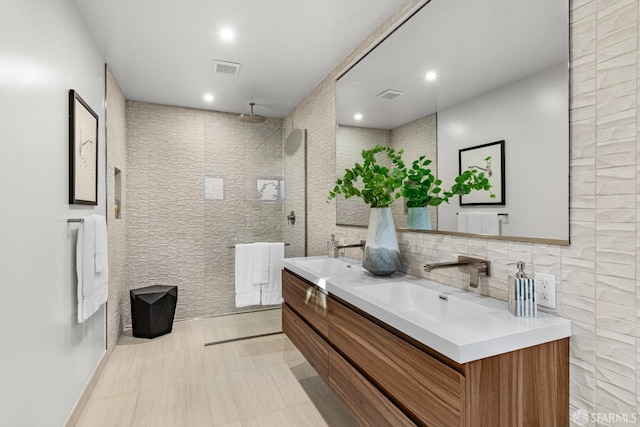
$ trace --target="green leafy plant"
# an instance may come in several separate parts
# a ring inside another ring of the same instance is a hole
[[[491,185],[486,174],[490,175],[490,164],[491,156],[485,158],[486,164],[486,168],[472,167],[464,171],[456,178],[450,190],[442,190],[442,180],[436,178],[429,166],[432,162],[424,156],[420,156],[406,172],[406,179],[401,190],[401,194],[405,199],[407,207],[415,207],[438,206],[444,202],[448,202],[450,198],[456,195],[465,195],[473,191],[485,190],[490,192],[490,198],[496,198],[495,194],[491,193]]]
[[[327,201],[334,199],[338,194],[342,194],[347,199],[353,197],[360,197],[371,207],[388,207],[393,201],[401,196],[400,189],[407,174],[405,165],[401,157],[403,150],[396,151],[390,147],[378,145],[371,149],[363,150],[361,154],[363,159],[362,164],[356,163],[353,168],[345,170],[344,176],[336,180],[334,189],[330,193]],[[392,169],[378,163],[376,155],[384,152],[391,161]],[[356,185],[360,179],[363,184],[362,189]]]

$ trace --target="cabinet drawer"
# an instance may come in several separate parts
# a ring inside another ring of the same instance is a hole
[[[461,374],[405,341],[386,329],[369,320],[330,297],[328,303],[330,324],[329,341],[361,372],[412,419],[423,425],[448,427],[463,425],[464,415],[464,399],[465,379]]]
[[[375,387],[336,352],[330,348],[329,353],[329,385],[348,407],[354,417],[363,426],[381,427],[386,426],[392,427],[399,426],[416,426],[413,422],[408,418]]]
[[[282,325],[283,331],[325,382],[328,382],[329,375],[328,372],[328,356],[329,346],[326,341],[301,319],[285,304],[282,305]]]
[[[315,287],[307,283],[302,279],[283,269],[282,283],[283,299],[292,308],[321,334],[325,337],[328,335],[328,323],[326,310],[326,294],[320,291]]]

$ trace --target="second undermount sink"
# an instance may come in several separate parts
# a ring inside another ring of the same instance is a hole
[[[452,322],[479,314],[495,311],[494,309],[462,299],[454,294],[444,294],[432,289],[407,282],[390,282],[375,285],[357,286],[353,288],[361,297],[375,303],[382,303],[391,311],[415,323],[422,325],[430,323]]]
[[[326,278],[350,272],[365,271],[360,264],[351,260],[344,260],[340,258],[335,258],[319,257],[317,258],[303,258],[297,259],[293,262],[310,271],[319,277]]]

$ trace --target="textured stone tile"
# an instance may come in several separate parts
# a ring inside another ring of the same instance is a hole
[[[635,253],[636,249],[636,239],[632,236],[620,236],[604,235],[598,234],[596,237],[596,244],[598,248],[603,249],[613,249]]]
[[[636,408],[636,393],[627,391],[615,384],[604,381],[598,381],[598,385],[596,391],[596,398],[597,412],[605,416],[610,415],[622,415],[627,414],[631,423],[633,413],[637,415]],[[629,425],[629,421],[624,423]]]
[[[573,61],[586,55],[593,54],[596,50],[596,28],[597,22],[595,13],[592,12],[593,6],[584,8],[579,19],[577,15],[571,15],[577,18],[570,28],[570,41],[571,45],[570,56]]]
[[[573,295],[564,294],[562,299],[563,303],[558,312],[563,316],[572,320],[573,321],[578,321],[585,324],[595,325],[595,303],[592,297],[580,297]]]
[[[596,3],[593,1],[574,1],[570,13],[570,20],[572,28],[579,24],[579,22],[594,15],[596,11]]]
[[[635,195],[622,195],[614,194],[612,195],[601,195],[596,197],[596,207],[599,209],[635,209]]]
[[[636,360],[635,337],[631,337],[627,334],[602,328],[596,327],[596,352],[598,356],[605,356],[609,358],[618,360],[622,364],[633,366]]]
[[[596,363],[595,342],[595,324],[585,323],[572,319],[572,335],[570,339],[570,356],[572,360],[572,370],[574,364],[580,366],[588,365],[590,370],[586,372],[579,371],[580,375],[575,377],[577,382],[592,389],[595,385],[595,371],[592,366]]]
[[[633,97],[634,92],[635,94],[637,82],[633,80],[629,80],[614,86],[602,89],[597,92],[598,104],[598,114],[609,114],[616,111],[601,110],[600,107],[607,108],[607,103],[619,100],[625,100],[620,105],[628,105],[627,109],[635,108],[636,104],[635,101],[628,103],[629,99]]]
[[[599,274],[601,274],[624,278],[631,279],[635,278],[635,265],[621,264],[612,262],[598,261],[596,263],[596,269]]]
[[[612,107],[613,111],[607,112],[607,114],[599,115],[596,119],[597,130],[596,131],[596,141],[598,144],[609,143],[613,140],[633,140],[636,135],[636,127],[635,118],[636,112],[635,108],[627,108],[623,110],[615,108],[627,105],[623,103],[620,105],[620,100],[627,101],[627,98],[621,98],[612,102]],[[604,103],[602,108],[607,110],[608,104]]]

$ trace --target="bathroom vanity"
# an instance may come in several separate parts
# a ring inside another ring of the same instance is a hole
[[[363,272],[357,261],[314,257],[285,260],[283,273],[283,330],[318,373],[344,402],[361,425],[493,426],[566,426],[569,418],[569,346],[570,324],[568,320],[544,314],[535,319],[514,318],[507,310],[506,303],[407,275],[396,274],[394,278],[378,278]]]

